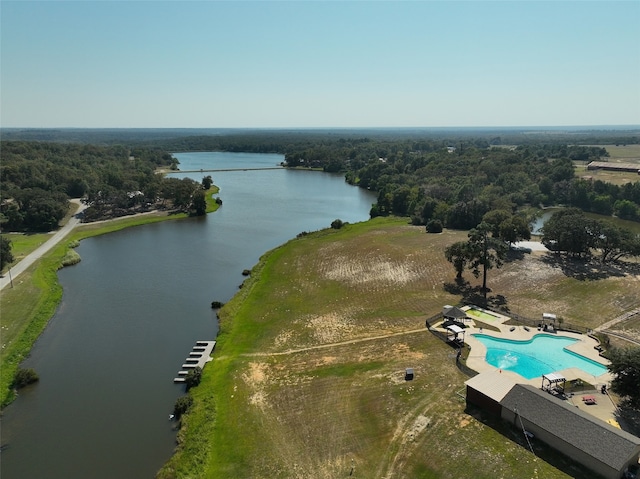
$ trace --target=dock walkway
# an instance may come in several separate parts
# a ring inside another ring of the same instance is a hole
[[[197,341],[186,359],[184,364],[182,364],[182,369],[178,373],[178,377],[174,377],[174,383],[180,383],[185,382],[185,378],[190,369],[194,369],[197,367],[204,368],[206,363],[212,360],[211,354],[215,348],[216,342],[215,340],[211,341]]]

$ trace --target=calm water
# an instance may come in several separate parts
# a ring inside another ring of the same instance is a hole
[[[565,349],[565,347],[578,341],[572,338],[553,336],[539,334],[527,341],[519,341],[496,338],[481,334],[472,335],[487,347],[485,360],[494,367],[515,372],[526,379],[530,379],[554,372],[573,367],[578,368],[595,377],[603,374],[608,370],[600,364]]]
[[[218,327],[210,304],[212,300],[227,301],[237,292],[242,270],[254,266],[263,253],[294,237],[299,232],[327,228],[335,218],[350,222],[365,221],[376,195],[345,184],[342,176],[305,171],[283,170],[210,172],[224,202],[219,211],[206,217],[144,226],[82,241],[78,250],[83,262],[58,273],[65,292],[61,306],[23,366],[35,368],[41,378],[39,383],[22,391],[18,400],[6,409],[2,421],[2,443],[9,446],[2,452],[1,475],[3,479],[151,478],[170,456],[175,445],[174,424],[167,419],[176,399],[184,393],[184,387],[171,382],[196,340],[214,338]],[[210,153],[175,154],[184,169],[273,167],[283,161],[282,155]],[[191,175],[198,181],[204,175]]]

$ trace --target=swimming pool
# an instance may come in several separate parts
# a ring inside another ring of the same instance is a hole
[[[577,342],[576,339],[560,336],[553,336],[545,334],[536,334],[532,339],[525,341],[520,341],[496,338],[483,334],[473,334],[473,336],[486,346],[487,350],[485,361],[497,368],[512,371],[528,379],[539,377],[545,374],[569,368],[578,368],[593,376],[599,376],[607,372],[607,368],[597,362],[565,349],[570,344]]]

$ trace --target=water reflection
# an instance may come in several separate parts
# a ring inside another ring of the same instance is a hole
[[[229,301],[244,278],[241,270],[252,267],[263,253],[294,237],[299,232],[326,228],[336,217],[349,222],[365,221],[376,195],[345,184],[343,177],[308,171],[281,170],[212,172],[215,184],[221,187],[222,208],[214,214],[199,218],[148,225],[82,241],[78,250],[83,262],[58,273],[65,292],[61,306],[23,366],[35,368],[41,378],[40,383],[23,391],[17,401],[6,409],[2,422],[3,442],[10,445],[2,454],[2,477],[6,479],[34,477],[61,478],[150,478],[174,450],[175,432],[168,416],[177,397],[183,394],[183,386],[173,384],[173,378],[196,340],[215,338],[217,325],[210,301]],[[284,159],[281,155],[191,153],[178,155],[182,169],[243,166],[247,168],[275,165]],[[203,174],[192,176],[199,181]]]

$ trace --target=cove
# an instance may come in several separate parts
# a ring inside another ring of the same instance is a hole
[[[175,424],[167,420],[176,399],[184,393],[184,387],[172,381],[195,341],[216,338],[217,322],[210,301],[229,301],[243,281],[242,271],[255,265],[262,254],[303,232],[329,227],[334,218],[349,222],[366,221],[375,194],[346,184],[343,176],[309,171],[280,169],[242,171],[246,168],[274,167],[284,160],[282,155],[210,153],[175,153],[183,170],[237,168],[241,170],[188,175],[197,180],[210,173],[223,201],[222,208],[207,217],[157,223],[83,240],[77,250],[83,259],[78,265],[59,271],[59,279],[64,289],[63,301],[22,367],[33,367],[40,376],[40,383],[22,390],[17,400],[5,409],[2,421],[2,442],[8,446],[2,453],[2,477],[6,479],[34,477],[59,478],[152,478],[175,448]]]

